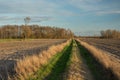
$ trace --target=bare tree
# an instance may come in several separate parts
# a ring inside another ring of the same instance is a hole
[[[30,22],[31,18],[30,17],[26,17],[24,18],[25,24],[26,25]]]
[[[33,25],[20,25],[22,26],[14,25],[5,25],[1,27],[0,28],[0,38],[4,39],[5,37],[5,39],[10,38],[14,38],[12,39],[17,38],[19,38],[17,37],[25,39],[28,38],[54,38],[52,39],[59,38],[72,38],[72,36],[74,36],[73,32],[69,29],[60,28],[56,27],[45,26]],[[118,36],[117,35],[117,32],[115,31],[114,30],[114,35]]]
[[[27,27],[27,24],[30,22],[31,18],[29,17],[25,17],[24,19],[25,23],[25,27]],[[27,33],[24,34],[24,39],[27,37],[27,35],[26,37]]]
[[[118,38],[119,40],[120,36],[120,31],[114,30],[113,30],[107,29],[109,30],[101,31],[101,37],[104,38]]]

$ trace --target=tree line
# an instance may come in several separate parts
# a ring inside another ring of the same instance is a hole
[[[109,29],[107,30],[99,32],[101,33],[101,37],[104,38],[109,38],[120,39],[120,31],[115,30],[111,30]]]
[[[60,28],[56,27],[45,26],[33,25],[3,25],[5,26],[1,26],[0,29],[0,39],[11,39],[24,38],[22,39],[31,38],[37,38],[35,39],[44,38],[59,39],[62,38],[70,38],[74,36],[73,32],[69,29]]]

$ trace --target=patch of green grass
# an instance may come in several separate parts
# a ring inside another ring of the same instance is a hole
[[[79,42],[76,41],[80,50],[80,52],[82,56],[85,60],[90,70],[93,75],[95,80],[114,80],[109,78],[111,77],[107,76],[108,71],[106,74],[106,69],[99,63],[95,57],[93,57],[93,55],[86,49],[82,46],[81,46]]]
[[[68,47],[67,45],[62,52],[58,53],[54,56],[52,58],[48,63],[49,64],[45,65],[41,68],[35,73],[35,77],[30,77],[29,80],[45,80],[43,79],[48,80],[63,80],[63,74],[66,68],[67,68],[71,53],[72,47],[72,41],[71,43]]]

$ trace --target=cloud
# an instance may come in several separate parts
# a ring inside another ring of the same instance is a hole
[[[41,15],[46,16],[44,15],[51,16],[74,16],[82,13],[85,14],[89,14],[87,13],[92,14],[90,13],[95,14],[107,14],[105,13],[109,14],[109,13],[111,14],[118,13],[120,12],[114,12],[116,11],[114,10],[119,11],[120,9],[119,3],[120,1],[116,0],[112,1],[112,0],[109,1],[109,3],[104,0],[62,0],[64,1],[52,0],[53,1],[49,0],[19,0],[21,1],[15,0],[10,0],[10,2],[9,2],[6,0],[0,0],[0,14],[7,14],[7,13],[11,14],[15,14],[19,15],[18,14],[27,16],[36,15]],[[73,7],[78,8],[81,13],[78,13],[77,11],[65,9],[66,6],[70,6]],[[107,12],[104,11],[108,11],[108,13]]]
[[[18,14],[22,15],[20,14],[27,15],[31,15],[29,16],[34,15],[41,15],[46,16],[44,15],[51,16],[58,16],[67,15],[65,16],[69,15],[73,15],[74,13],[74,12],[67,10],[65,10],[61,7],[63,7],[62,4],[64,3],[59,3],[60,1],[56,3],[54,1],[44,0],[19,0],[21,1],[16,0],[12,0],[9,2],[5,0],[0,0],[0,14],[7,14],[5,13],[14,14]]]
[[[97,6],[96,5],[103,0],[67,0],[69,4],[74,6],[80,9],[80,10],[87,11],[95,10],[99,10],[99,7]],[[96,7],[95,8],[95,6],[96,6]]]
[[[0,7],[2,8],[0,12],[3,13],[3,12],[6,13],[18,13],[16,14],[20,13],[21,15],[21,13],[28,14],[37,14],[45,12],[47,12],[47,10],[51,8],[51,9],[55,6],[52,4],[48,4],[49,3],[43,0],[37,1],[39,0],[35,1],[31,0],[27,1],[29,0],[26,0],[22,1],[24,0],[19,1],[15,0],[10,0],[12,1],[8,3],[8,2],[4,0],[4,1],[1,2],[0,0]],[[47,7],[46,5],[47,4]]]
[[[41,16],[32,16],[31,18],[31,22],[37,22],[48,21],[54,19],[51,17],[45,16],[39,17]]]
[[[109,11],[99,11],[95,13],[98,15],[104,15],[107,14],[105,15],[110,14],[120,14],[120,10],[113,10]]]
[[[0,16],[0,21],[3,22],[15,22],[22,21],[22,18],[18,17],[12,17],[6,16],[2,16],[1,18]]]
[[[13,17],[7,16],[0,16],[0,20],[1,22],[5,22],[9,23],[9,22],[13,23],[16,22],[23,23],[24,22],[24,18],[27,16],[20,16],[22,17],[17,16]],[[52,20],[54,18],[47,16],[28,16],[31,18],[30,23],[40,22]]]
[[[79,9],[79,10],[85,14],[89,14],[87,13],[91,14],[95,14],[98,15],[98,14],[102,15],[109,14],[120,14],[119,10],[120,12],[120,4],[119,6],[120,1],[116,0],[113,1],[111,0],[108,2],[107,2],[104,0],[66,0],[69,4]]]

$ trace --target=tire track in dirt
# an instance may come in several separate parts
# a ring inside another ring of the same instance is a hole
[[[92,75],[91,74],[91,73],[86,64],[84,60],[80,54],[79,49],[75,41],[74,41],[72,50],[72,54],[69,68],[67,69],[65,75],[65,79],[63,80],[94,80]]]

